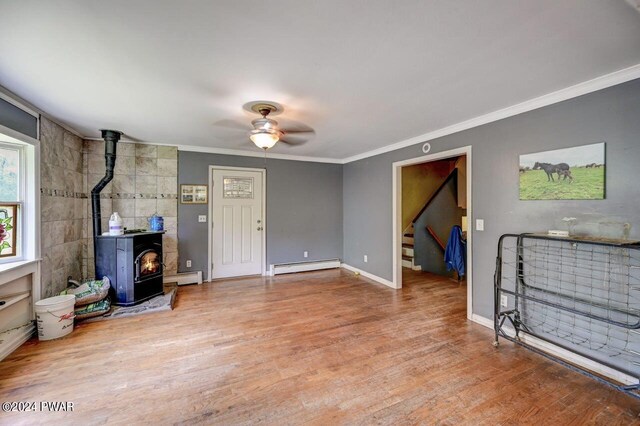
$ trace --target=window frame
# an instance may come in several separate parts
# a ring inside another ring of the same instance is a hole
[[[0,265],[4,265],[27,260],[38,260],[40,256],[40,161],[40,141],[20,133],[4,126],[0,125],[0,146],[5,146],[11,149],[17,148],[20,153],[20,160],[18,181],[18,199],[17,204],[19,205],[17,242],[18,250],[16,256],[0,258]]]

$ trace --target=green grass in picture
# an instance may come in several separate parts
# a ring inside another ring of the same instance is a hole
[[[520,174],[520,200],[544,200],[577,199],[604,199],[605,191],[605,167],[596,168],[572,167],[570,170],[574,181],[570,183],[569,179],[558,181],[557,174],[553,174],[555,181],[548,181],[546,173],[542,170],[529,170]]]

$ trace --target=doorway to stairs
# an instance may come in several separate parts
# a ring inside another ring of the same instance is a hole
[[[393,203],[393,254],[393,283],[396,288],[402,287],[404,273],[405,278],[410,277],[412,283],[422,275],[429,278],[440,277],[447,281],[451,280],[467,287],[467,317],[472,318],[472,269],[471,232],[466,229],[471,217],[471,146],[393,163]],[[455,268],[448,271],[447,263]],[[445,264],[445,250],[448,256]]]

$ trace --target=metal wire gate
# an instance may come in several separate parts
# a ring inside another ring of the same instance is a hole
[[[495,337],[494,346],[498,346],[498,337],[509,340],[594,379],[640,399],[640,379],[630,385],[622,385],[596,374],[585,368],[576,366],[526,343],[519,337],[526,334],[545,341],[635,378],[640,378],[640,245],[636,242],[580,238],[561,238],[535,234],[504,234],[499,239],[494,280],[494,323]]]

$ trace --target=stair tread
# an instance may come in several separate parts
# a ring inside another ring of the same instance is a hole
[[[404,248],[414,248],[414,244],[410,243],[403,243],[402,246]]]
[[[414,258],[411,256],[403,255],[402,258],[403,260],[407,260],[410,261]]]
[[[406,233],[405,232],[404,237],[414,237],[414,234],[412,233]]]

